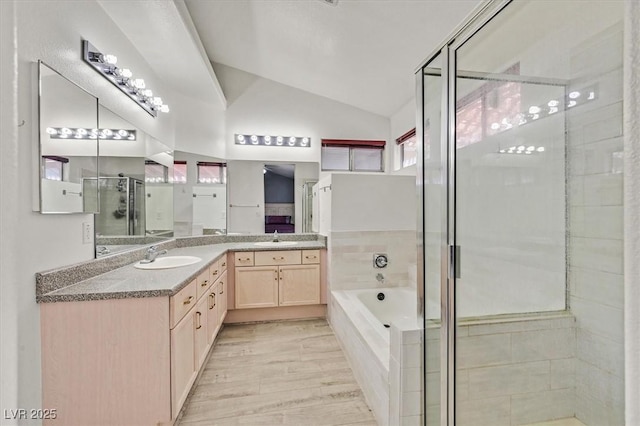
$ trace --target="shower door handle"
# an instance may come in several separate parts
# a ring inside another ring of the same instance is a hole
[[[449,245],[449,251],[448,249],[449,259],[449,277],[453,276],[453,277],[457,279],[461,278],[461,269],[460,265],[461,263],[460,246],[455,245]]]

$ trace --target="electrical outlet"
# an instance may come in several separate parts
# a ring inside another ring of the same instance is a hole
[[[93,242],[93,224],[89,222],[83,222],[82,225],[82,238],[83,244],[89,244]]]

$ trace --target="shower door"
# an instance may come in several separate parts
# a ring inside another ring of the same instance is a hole
[[[559,425],[624,425],[623,234],[622,46],[623,42],[622,3],[601,1],[577,2],[493,1],[488,4],[422,68],[418,90],[423,137],[425,364],[425,417],[427,425],[536,425],[552,421]],[[442,137],[429,139],[428,129],[438,122]],[[442,118],[430,112],[430,105],[442,104]],[[439,329],[438,340],[430,332],[430,327]],[[430,157],[437,148],[440,162]],[[439,299],[440,309],[429,305]],[[440,91],[427,88],[439,83]],[[428,174],[436,170],[436,181]],[[439,376],[440,388],[433,382]]]

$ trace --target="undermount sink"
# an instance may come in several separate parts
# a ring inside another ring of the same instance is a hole
[[[282,241],[278,242],[269,241],[265,242],[257,242],[253,245],[260,246],[274,247],[283,246],[288,246],[295,245],[299,242],[295,241]]]
[[[134,265],[135,268],[148,270],[153,269],[167,269],[180,267],[189,265],[194,264],[201,261],[202,259],[198,257],[192,256],[167,256],[163,257],[157,257],[153,262],[149,263],[143,263],[139,262]]]

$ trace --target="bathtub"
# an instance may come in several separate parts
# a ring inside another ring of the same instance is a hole
[[[419,333],[421,328],[417,316],[416,289],[402,288],[387,288],[332,291],[329,309],[329,318],[333,329],[349,361],[355,376],[362,389],[368,403],[380,425],[389,425],[390,408],[394,409],[389,397],[391,384],[397,379],[398,371],[390,371],[391,341],[390,332],[392,326],[412,329]]]

